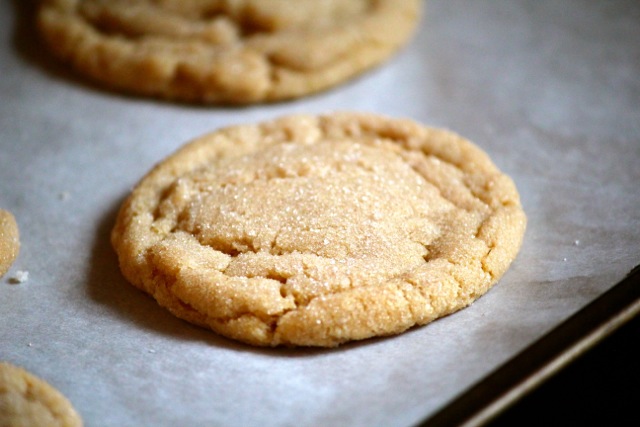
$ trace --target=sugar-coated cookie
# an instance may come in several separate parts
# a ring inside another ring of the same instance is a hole
[[[124,276],[177,316],[231,338],[258,346],[335,346],[343,342],[399,333],[463,308],[485,293],[504,273],[520,249],[526,221],[513,180],[498,170],[487,155],[472,143],[449,131],[429,128],[412,121],[358,113],[338,113],[318,116],[296,115],[258,124],[233,126],[200,137],[167,158],[146,175],[123,204],[111,236]]]
[[[21,368],[5,362],[0,362],[0,426],[15,427],[81,427],[83,423],[81,418],[67,399],[59,391],[43,380]]]
[[[38,23],[45,42],[53,53],[84,75],[111,88],[130,93],[190,102],[245,104],[295,98],[327,89],[353,77],[385,61],[411,38],[419,19],[422,0],[62,0],[44,0],[39,11]]]
[[[0,277],[2,277],[8,270],[19,254],[20,245],[19,232],[18,226],[14,217],[10,212],[2,209],[0,209]]]

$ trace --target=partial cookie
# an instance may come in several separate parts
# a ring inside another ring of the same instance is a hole
[[[418,0],[164,0],[44,0],[39,13],[39,26],[46,42],[55,55],[69,63],[79,72],[109,87],[131,93],[191,102],[244,104],[295,98],[323,90],[341,83],[386,60],[410,39],[418,22],[422,2]]]
[[[399,333],[465,307],[487,291],[502,276],[520,249],[526,221],[513,180],[499,171],[487,155],[470,142],[450,132],[429,128],[414,122],[372,115],[344,113],[321,116],[289,116],[270,122],[226,128],[194,140],[158,165],[140,182],[123,205],[111,237],[125,277],[179,317],[228,337],[255,345],[335,346],[346,341]]]
[[[58,391],[46,382],[23,369],[5,362],[0,362],[0,426],[42,426],[79,427],[83,425],[82,420],[69,401]]]
[[[18,226],[13,215],[10,212],[0,209],[0,277],[4,275],[8,270],[17,257],[20,249],[19,232]]]

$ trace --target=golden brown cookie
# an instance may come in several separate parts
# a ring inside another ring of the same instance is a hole
[[[39,26],[46,42],[55,55],[69,63],[79,72],[109,87],[131,93],[191,102],[243,104],[294,98],[320,91],[341,83],[386,60],[411,38],[418,21],[422,2],[418,0],[97,0],[44,0],[39,13]]]
[[[504,273],[520,249],[526,221],[515,186],[478,147],[451,132],[425,127],[412,121],[365,114],[345,113],[320,116],[291,116],[260,124],[229,127],[196,139],[156,166],[137,186],[122,207],[111,237],[125,277],[177,316],[231,338],[255,345],[335,346],[346,341],[398,333],[463,308],[487,291]]]
[[[16,426],[25,427],[79,427],[83,425],[81,418],[69,402],[60,392],[44,381],[21,368],[5,362],[0,362],[0,426],[12,427]]]
[[[17,257],[20,249],[19,231],[18,226],[13,215],[8,211],[0,209],[0,277],[2,277],[8,270]]]

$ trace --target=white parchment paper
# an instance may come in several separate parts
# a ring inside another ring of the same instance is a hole
[[[0,1],[0,207],[14,212],[21,230],[22,248],[18,259],[0,283],[0,359],[18,364],[47,380],[70,399],[88,426],[308,426],[331,425],[368,426],[408,426],[425,419],[475,382],[614,285],[640,260],[640,4],[633,1],[496,1],[430,0],[416,39],[387,64],[333,90],[298,101],[245,108],[196,107],[122,96],[93,87],[50,58],[38,41],[33,22],[34,1]],[[529,222],[522,251],[504,278],[485,296],[461,312],[396,337],[349,344],[334,350],[257,349],[238,344],[178,320],[123,280],[108,238],[119,204],[136,182],[155,164],[191,138],[229,124],[253,122],[295,112],[324,112],[334,110],[359,110],[415,119],[427,124],[451,129],[478,143],[517,184]],[[24,270],[30,279],[17,285],[10,280]]]

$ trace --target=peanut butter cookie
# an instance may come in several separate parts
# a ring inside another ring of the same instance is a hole
[[[245,104],[294,98],[320,91],[341,83],[386,60],[410,39],[418,21],[422,2],[417,0],[103,0],[45,0],[39,12],[39,25],[45,41],[54,54],[88,77],[112,88],[135,94],[192,102]]]
[[[485,293],[505,272],[519,250],[527,222],[514,184],[478,147],[451,132],[425,127],[412,121],[355,113],[343,113],[317,116],[290,116],[259,124],[229,127],[196,139],[156,166],[137,186],[122,206],[111,236],[125,277],[177,316],[231,338],[258,346],[335,346],[347,341],[399,333],[463,308]]]

